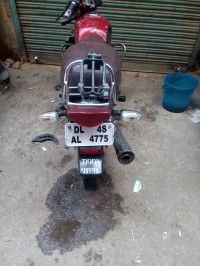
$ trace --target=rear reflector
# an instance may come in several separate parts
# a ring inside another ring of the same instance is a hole
[[[111,109],[108,107],[71,107],[71,106],[67,108],[67,115],[70,120],[82,126],[89,127],[93,127],[97,126],[106,121],[110,118],[111,114]]]
[[[83,155],[97,155],[101,154],[101,150],[102,152],[101,148],[83,148],[85,149],[81,148],[80,150],[80,154]]]

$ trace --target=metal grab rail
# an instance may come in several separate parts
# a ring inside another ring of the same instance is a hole
[[[64,84],[63,93],[62,97],[64,105],[73,106],[109,106],[113,107],[117,102],[116,94],[115,79],[113,71],[111,67],[102,60],[101,56],[93,53],[89,53],[87,58],[81,60],[77,60],[68,65],[65,72],[64,79]],[[73,70],[79,77],[72,80]],[[100,80],[97,85],[96,78],[96,73]],[[79,67],[78,72],[75,72],[77,67]],[[85,78],[87,74],[87,79]]]

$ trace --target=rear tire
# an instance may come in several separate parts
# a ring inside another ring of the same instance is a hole
[[[83,181],[84,189],[88,191],[96,191],[98,189],[98,185],[99,179],[97,176],[83,176]]]

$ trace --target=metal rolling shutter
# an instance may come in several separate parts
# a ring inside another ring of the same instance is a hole
[[[112,42],[124,42],[127,46],[126,62],[154,63],[171,65],[184,64],[188,64],[200,29],[200,0],[194,0],[187,1],[181,0],[147,0],[129,1],[109,0],[104,2],[103,6],[98,10],[111,20],[113,28],[113,35]],[[60,62],[60,47],[72,29],[72,24],[62,27],[55,19],[64,6],[67,1],[59,0],[16,0],[16,4],[17,8],[26,50],[29,59],[35,56],[39,56],[43,62],[47,62],[56,63]]]

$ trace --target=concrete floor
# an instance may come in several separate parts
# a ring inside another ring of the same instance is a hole
[[[1,87],[0,102],[0,235],[1,242],[0,249],[0,265],[4,266],[83,265],[114,265],[175,266],[184,265],[196,266],[200,264],[200,176],[199,172],[200,150],[200,124],[194,124],[188,120],[187,112],[176,114],[168,112],[161,107],[163,94],[161,89],[163,74],[123,73],[122,94],[127,96],[126,104],[119,103],[118,107],[134,108],[143,114],[143,119],[135,124],[121,124],[121,128],[126,135],[130,145],[134,148],[136,159],[132,164],[125,166],[118,163],[113,147],[106,150],[106,182],[102,182],[97,192],[83,192],[82,184],[77,174],[77,155],[74,149],[65,150],[63,125],[66,123],[65,119],[56,124],[48,125],[39,122],[37,118],[41,112],[57,108],[60,102],[59,93],[54,87],[59,84],[59,67],[32,65],[25,65],[19,70],[10,70],[11,78],[11,84],[9,88]],[[44,133],[53,133],[58,138],[60,143],[56,146],[53,142],[37,143],[30,142],[34,137]],[[141,181],[142,187],[139,193],[132,192],[136,180]],[[200,104],[200,90],[198,89],[193,96],[193,104]]]

